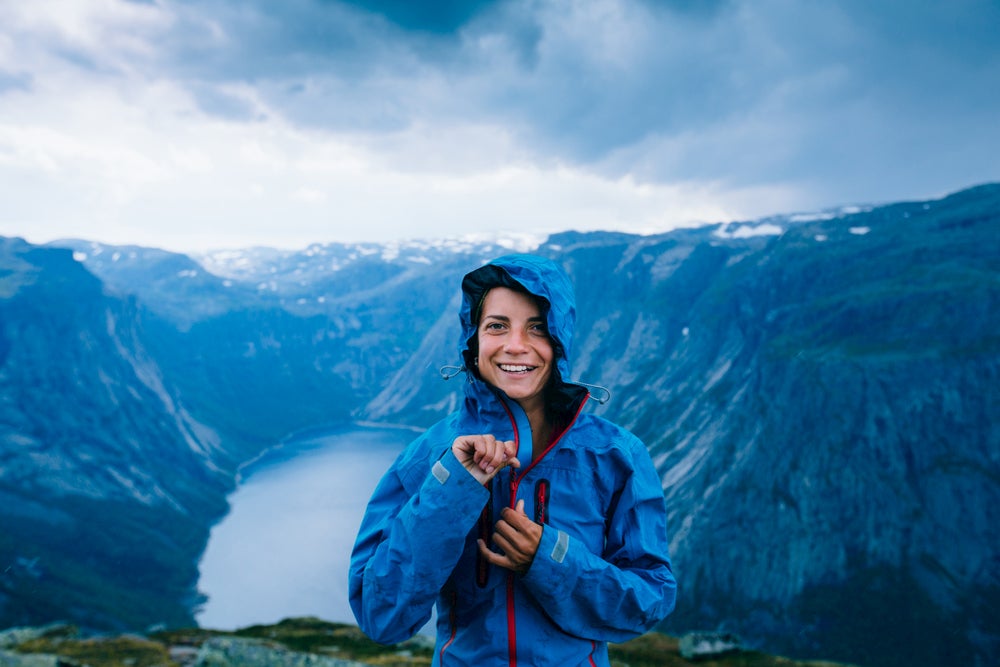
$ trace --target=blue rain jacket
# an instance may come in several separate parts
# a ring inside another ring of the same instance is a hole
[[[590,394],[583,386],[558,380],[558,390],[552,398],[562,412],[565,429],[535,461],[527,417],[518,405],[468,371],[463,406],[418,437],[397,459],[378,484],[362,522],[350,564],[350,602],[361,629],[377,642],[397,643],[413,636],[428,622],[437,603],[435,666],[608,666],[607,642],[622,642],[644,633],[669,614],[674,605],[676,586],[668,555],[664,498],[659,480],[643,442],[623,428],[582,410]],[[558,378],[566,378],[575,311],[572,288],[566,275],[551,260],[512,254],[469,274],[463,284],[461,349],[468,368],[472,368],[468,340],[477,333],[473,316],[486,289],[513,280],[548,303],[547,324],[556,351]],[[523,499],[525,512],[543,527],[541,543],[529,569],[523,576],[490,564],[478,554],[477,537],[491,544],[490,533],[503,507],[513,507]],[[457,436],[484,433],[517,442],[521,468],[503,468],[487,487],[478,483],[453,456],[451,446]]]

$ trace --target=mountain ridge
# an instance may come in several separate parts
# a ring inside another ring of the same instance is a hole
[[[645,440],[664,481],[675,564],[681,588],[678,610],[664,628],[671,632],[712,627],[759,639],[763,647],[798,656],[818,655],[865,664],[935,664],[942,659],[990,661],[1000,653],[1000,582],[997,577],[1000,423],[996,381],[1000,371],[1000,185],[983,185],[939,199],[784,216],[648,235],[567,232],[549,237],[535,251],[563,264],[577,289],[579,319],[572,378],[609,387],[614,399],[592,410],[622,423]],[[19,329],[61,311],[121,313],[110,319],[89,315],[85,325],[50,322],[42,339],[51,347],[95,352],[61,362],[91,383],[94,368],[122,368],[107,385],[140,393],[134,414],[160,426],[150,442],[178,442],[194,472],[186,502],[194,523],[205,527],[221,514],[238,465],[293,430],[340,420],[392,421],[425,428],[456,402],[462,376],[443,382],[439,367],[458,363],[457,286],[462,273],[510,249],[494,243],[363,252],[345,245],[313,246],[214,274],[190,257],[149,249],[114,248],[84,241],[61,241],[67,248],[39,247],[8,239],[0,247],[0,393],[1,493],[13,494],[37,515],[81,521],[81,516],[10,483],[8,461],[28,446],[19,396],[33,393],[11,360],[30,358],[36,372],[53,372],[43,354],[29,355]],[[84,397],[53,383],[55,398],[42,412],[69,428],[94,412]],[[178,584],[172,620],[198,604],[192,584]],[[49,291],[32,309],[22,293],[45,275]],[[10,618],[10,582],[0,578],[0,621]],[[31,562],[33,555],[0,542],[0,557]],[[18,522],[15,534],[37,539],[37,529]],[[163,473],[164,463],[146,457],[139,466]],[[55,252],[48,274],[38,257]],[[98,450],[119,447],[107,433]],[[200,527],[186,547],[196,556]]]

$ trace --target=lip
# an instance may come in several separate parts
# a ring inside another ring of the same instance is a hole
[[[524,364],[510,364],[498,363],[497,366],[500,370],[506,373],[525,373],[533,371],[537,369],[537,366],[533,366]]]

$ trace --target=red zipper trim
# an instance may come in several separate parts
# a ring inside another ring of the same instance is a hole
[[[519,483],[535,465],[549,453],[570,429],[578,418],[589,397],[589,391],[581,401],[574,415],[562,431],[523,471],[520,475],[516,474],[512,468],[510,484],[510,508],[514,509],[516,505],[516,496]],[[517,667],[516,646],[516,619],[514,599],[514,572],[509,572],[507,579],[507,611],[509,667]],[[516,420],[509,407],[501,400],[500,402],[511,421],[514,433],[515,449],[519,448],[520,440]]]
[[[444,661],[444,656],[445,652],[453,642],[455,640],[457,632],[457,614],[456,610],[457,602],[457,591],[453,591],[452,596],[452,604],[449,613],[449,622],[451,630],[451,634],[448,640],[441,648],[439,655],[439,660],[442,664]]]
[[[508,644],[508,661],[509,667],[517,667],[516,648],[516,619],[514,601],[514,585],[513,572],[508,572],[506,581]],[[508,416],[513,428],[515,447],[515,451],[519,449],[520,438],[515,417],[502,399],[500,402]],[[510,484],[511,494],[511,508],[515,507],[513,499],[516,494],[516,477],[511,467],[511,480]]]
[[[513,509],[516,505],[516,491],[519,483],[536,464],[540,461],[556,446],[575,423],[582,411],[589,397],[589,391],[580,403],[574,415],[559,435],[548,444],[538,457],[534,458],[528,466],[519,474],[512,471],[510,507]],[[501,401],[513,425],[515,434],[515,446],[519,446],[519,435],[517,432],[517,425],[513,415],[505,404]]]

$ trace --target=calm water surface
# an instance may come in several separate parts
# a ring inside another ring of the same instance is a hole
[[[368,500],[378,481],[395,457],[416,434],[405,429],[351,427],[295,440],[269,454],[244,471],[242,484],[230,498],[231,511],[212,531],[200,568],[199,590],[209,598],[196,618],[202,627],[229,630],[260,623],[273,623],[287,617],[313,615],[329,621],[356,623],[347,600],[347,575],[350,552]]]

